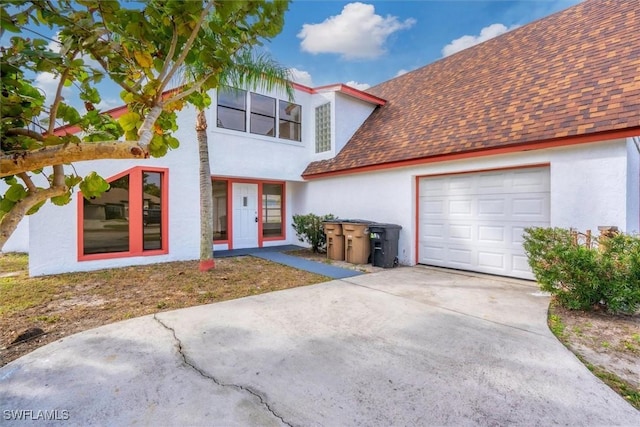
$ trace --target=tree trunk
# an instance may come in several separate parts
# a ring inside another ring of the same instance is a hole
[[[61,196],[68,190],[64,187],[54,187],[46,189],[31,192],[23,199],[18,202],[14,206],[0,221],[0,252],[7,241],[13,233],[22,219],[31,208],[37,204],[52,197]]]
[[[200,262],[199,267],[200,271],[207,271],[215,267],[215,263],[213,255],[213,210],[212,187],[208,148],[207,125],[205,111],[202,109],[198,111],[196,122],[196,129],[199,153],[200,203],[200,230],[201,234],[200,243]]]

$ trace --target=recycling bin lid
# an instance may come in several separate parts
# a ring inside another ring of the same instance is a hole
[[[369,225],[370,230],[371,229],[402,229],[402,226],[396,224],[378,223],[374,223]]]
[[[375,221],[360,219],[344,219],[340,220],[341,223],[345,223],[362,224],[373,224],[376,222]]]

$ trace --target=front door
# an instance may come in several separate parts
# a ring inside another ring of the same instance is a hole
[[[232,232],[233,238],[233,248],[236,249],[258,247],[258,184],[236,183],[232,183],[233,201],[233,228]]]

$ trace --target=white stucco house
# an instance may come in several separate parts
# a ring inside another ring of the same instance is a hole
[[[295,98],[291,103],[284,94],[222,91],[214,95],[215,105],[207,111],[214,204],[215,250],[298,243],[291,226],[293,213],[333,214],[343,218],[362,218],[401,225],[398,257],[402,265],[426,264],[524,278],[532,278],[521,244],[525,226],[553,226],[597,230],[597,226],[616,226],[629,233],[640,230],[640,10],[630,1],[590,0],[376,86],[364,92],[339,84],[313,89],[295,84]],[[198,154],[194,127],[195,111],[188,109],[180,113],[178,137],[182,146],[161,158],[142,161],[100,161],[75,164],[80,175],[95,170],[112,183],[112,190],[102,200],[88,201],[78,197],[66,207],[46,206],[28,221],[30,273],[36,275],[199,258]]]

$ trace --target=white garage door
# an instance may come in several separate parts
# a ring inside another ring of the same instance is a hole
[[[533,279],[522,245],[523,228],[535,226],[549,226],[550,202],[549,167],[541,167],[421,178],[419,185],[419,245],[418,262],[422,264],[474,271],[528,279]]]

